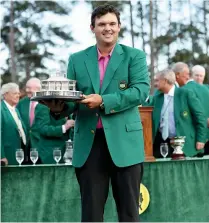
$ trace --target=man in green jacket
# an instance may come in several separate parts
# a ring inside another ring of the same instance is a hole
[[[186,156],[194,156],[198,153],[202,153],[206,139],[206,117],[202,107],[199,101],[192,91],[183,88],[179,88],[175,87],[175,83],[176,79],[174,72],[171,70],[165,70],[158,73],[156,78],[158,79],[158,88],[162,93],[154,96],[153,104],[154,108],[153,113],[153,127],[154,157],[160,157],[160,144],[165,142],[170,143],[170,139],[176,136],[186,136],[185,144],[183,148],[183,151]],[[173,152],[170,150],[170,154]]]
[[[200,102],[201,105],[206,118],[205,123],[206,121],[207,142],[209,138],[209,130],[208,126],[209,118],[209,92],[205,85],[201,84],[201,79],[203,82],[204,78],[204,74],[203,71],[205,70],[201,69],[199,67],[201,66],[197,65],[192,68],[192,72],[189,72],[189,68],[187,64],[180,62],[179,62],[175,64],[174,65],[173,69],[177,77],[178,74],[179,76],[179,78],[177,80],[180,84],[181,82],[180,86],[193,92]],[[187,81],[182,80],[182,72],[186,72],[189,78]],[[199,82],[194,81],[193,77],[196,77]],[[198,71],[198,67],[200,70]]]
[[[3,84],[1,91],[1,95],[3,95],[4,100],[1,101],[1,158],[5,163],[10,165],[14,165],[18,164],[16,160],[16,155],[15,157],[16,150],[22,148],[26,155],[27,151],[25,149],[27,141],[27,136],[25,127],[23,122],[18,111],[15,107],[17,104],[19,100],[19,87],[17,84],[13,83],[8,83],[4,85]]]
[[[86,221],[91,222],[95,221],[99,222],[103,221],[103,216],[104,208],[108,194],[110,179],[112,185],[113,193],[116,203],[119,220],[128,222],[139,221],[138,208],[140,183],[142,178],[144,155],[144,147],[142,125],[138,110],[138,106],[146,99],[149,93],[149,79],[145,53],[142,51],[123,45],[117,43],[118,36],[120,29],[120,14],[112,5],[102,5],[94,10],[91,17],[91,30],[95,35],[97,44],[84,50],[70,56],[68,67],[68,78],[77,81],[77,90],[82,91],[85,99],[80,102],[77,107],[76,119],[74,133],[74,146],[73,165],[75,166],[77,178],[80,186],[82,205],[82,221]]]
[[[34,123],[38,132],[39,132],[39,140],[37,146],[37,147],[41,161],[44,164],[54,164],[56,163],[53,157],[53,150],[58,147],[61,151],[62,156],[60,157],[63,157],[65,150],[65,143],[69,138],[69,132],[68,130],[74,126],[74,120],[68,120],[68,117],[60,119],[56,116],[54,110],[53,112],[46,106],[42,104],[38,104],[36,107],[35,114],[35,118]]]
[[[35,109],[38,103],[39,102],[34,102],[30,101],[30,99],[32,96],[34,92],[39,91],[41,87],[41,83],[39,79],[37,78],[32,78],[28,80],[26,84],[26,92],[27,96],[21,99],[18,104],[17,107],[18,110],[26,128],[28,136],[29,136],[28,139],[27,145],[28,149],[28,156],[29,158],[29,153],[31,148],[36,148],[39,140],[39,134],[34,124],[35,113]],[[30,164],[30,160],[28,158],[28,160]]]

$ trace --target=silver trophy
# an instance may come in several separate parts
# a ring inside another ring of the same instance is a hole
[[[50,100],[54,99],[68,101],[72,101],[81,100],[82,98],[82,92],[76,90],[76,81],[74,80],[70,80],[66,78],[59,72],[57,72],[56,75],[51,77],[46,80],[42,80],[41,83],[41,91],[38,91],[34,93],[32,98],[30,99],[33,101]]]
[[[179,136],[172,138],[170,141],[170,143],[172,147],[174,150],[172,156],[171,154],[172,160],[184,160],[185,158],[185,154],[184,156],[183,150],[182,150],[185,143],[185,138],[187,137],[183,136]]]

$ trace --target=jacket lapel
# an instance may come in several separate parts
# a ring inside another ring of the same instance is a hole
[[[25,106],[27,117],[26,116],[27,119],[25,120],[28,120],[27,124],[30,129],[30,99],[28,96],[25,102]]]
[[[180,106],[179,108],[180,104],[179,101],[180,97],[179,88],[175,87],[174,96],[174,117],[176,130],[176,134],[178,137],[178,123],[179,117],[178,117]]]
[[[3,107],[5,111],[6,115],[15,126],[18,131],[18,127],[12,115],[7,106],[4,102],[3,100]]]
[[[100,86],[100,77],[98,63],[98,56],[96,44],[95,46],[89,49],[86,54],[87,54],[87,57],[85,61],[86,67],[88,71],[89,76],[91,80],[94,90],[96,94],[99,94]]]
[[[19,113],[18,109],[15,109],[17,113],[18,117],[21,122],[22,126],[23,129],[25,134],[26,134],[26,127]]]
[[[116,44],[112,54],[105,73],[104,78],[101,89],[101,92],[99,93],[103,94],[106,89],[107,88],[115,73],[115,72],[122,61],[123,59],[123,51],[122,47],[118,44]]]
[[[162,107],[164,102],[164,95],[163,93],[159,93],[159,94],[155,96],[156,100],[155,104],[154,105],[155,113],[154,111],[153,115],[154,113],[153,120],[155,123],[155,133],[156,133],[159,126],[161,114]]]

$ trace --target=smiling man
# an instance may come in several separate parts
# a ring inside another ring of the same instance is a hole
[[[84,99],[76,106],[77,110],[75,126],[74,145],[73,163],[80,188],[81,196],[82,215],[81,220],[87,222],[99,222],[103,221],[103,216],[104,208],[108,195],[110,180],[112,186],[113,194],[117,208],[119,221],[134,222],[139,222],[138,206],[139,202],[139,189],[143,171],[144,151],[144,147],[142,125],[138,109],[138,105],[142,103],[147,98],[149,91],[149,80],[145,54],[143,51],[139,50],[117,43],[119,33],[121,28],[120,13],[112,5],[101,5],[92,12],[90,29],[96,38],[96,45],[74,54],[70,56],[68,67],[68,78],[77,81],[77,90],[84,92]]]
[[[17,84],[13,83],[8,83],[3,85],[2,84],[1,93],[2,97],[3,95],[4,100],[1,101],[1,154],[1,158],[6,164],[13,165],[17,164],[17,162],[15,156],[16,149],[21,148],[25,150],[26,143],[27,141],[26,136],[27,138],[26,130],[16,106],[19,101],[20,92],[19,91],[19,87]]]

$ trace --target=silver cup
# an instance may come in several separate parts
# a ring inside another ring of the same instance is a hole
[[[171,146],[174,150],[172,156],[171,156],[173,160],[184,160],[185,158],[185,156],[183,152],[183,148],[185,143],[185,138],[187,137],[183,136],[179,136],[172,138],[170,141]]]

